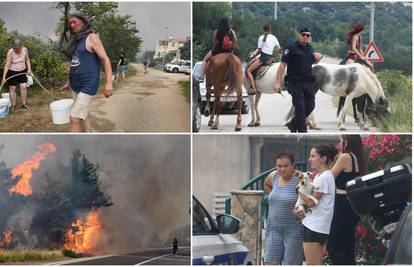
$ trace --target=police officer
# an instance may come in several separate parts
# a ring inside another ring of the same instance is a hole
[[[315,104],[315,99],[313,87],[312,64],[318,63],[322,57],[322,55],[318,53],[314,53],[313,48],[310,43],[311,39],[311,29],[308,27],[304,27],[299,30],[298,40],[293,44],[287,47],[284,51],[273,88],[277,94],[279,92],[281,85],[281,79],[287,65],[287,74],[285,78],[285,82],[289,92],[292,97],[292,102],[295,108],[295,116],[292,121],[286,124],[291,132],[307,132],[306,122],[306,118],[313,111]]]

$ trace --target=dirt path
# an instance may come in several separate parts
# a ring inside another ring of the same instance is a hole
[[[190,105],[186,103],[181,91],[178,81],[190,79],[188,75],[167,73],[154,69],[150,69],[148,73],[144,75],[142,65],[132,64],[138,70],[135,76],[128,78],[125,84],[116,88],[113,95],[109,98],[105,98],[101,95],[96,97],[90,114],[91,126],[94,132],[190,132]]]

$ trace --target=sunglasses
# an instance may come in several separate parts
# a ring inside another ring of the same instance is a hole
[[[311,36],[311,34],[303,33],[301,33],[301,36],[304,37],[310,38]]]

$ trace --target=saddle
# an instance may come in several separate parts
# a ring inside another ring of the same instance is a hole
[[[262,65],[252,73],[255,80],[258,79],[259,79],[263,76],[264,76],[268,69],[275,63],[276,63],[276,59],[274,58],[270,58]],[[249,67],[255,60],[252,60],[250,61],[249,61],[246,67],[246,71]],[[258,60],[257,58],[256,60]]]

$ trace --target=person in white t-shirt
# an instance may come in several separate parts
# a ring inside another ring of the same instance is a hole
[[[251,87],[249,89],[249,95],[254,95],[256,92],[256,87],[253,75],[252,73],[258,68],[263,65],[266,61],[272,57],[273,52],[278,53],[280,50],[280,45],[277,39],[271,32],[271,27],[269,23],[267,23],[262,26],[263,33],[258,40],[258,47],[253,57],[255,57],[260,54],[260,57],[251,64],[248,68],[246,72],[250,82]]]
[[[324,145],[324,144],[313,147],[310,153],[309,161],[312,169],[318,172],[313,181],[314,187],[313,197],[308,197],[299,191],[301,197],[312,210],[308,213],[302,221],[303,243],[304,251],[307,265],[322,265],[323,261],[323,247],[326,242],[330,232],[331,222],[333,217],[335,197],[335,179],[333,174],[330,169],[338,152],[336,148],[332,145]]]

